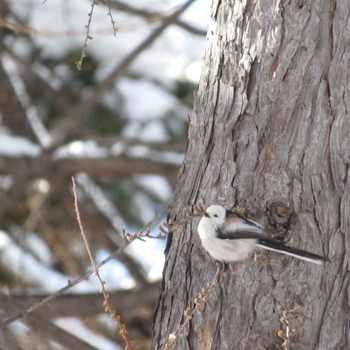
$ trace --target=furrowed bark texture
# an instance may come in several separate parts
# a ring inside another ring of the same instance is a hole
[[[212,5],[202,77],[190,122],[188,146],[183,166],[180,170],[172,214],[180,221],[184,218],[183,208],[196,202],[207,206],[216,202],[227,207],[238,206],[253,210],[255,218],[283,236],[287,244],[327,256],[331,261],[322,267],[273,253],[264,254],[239,264],[231,264],[229,272],[211,292],[202,312],[196,312],[169,348],[181,349],[275,349],[350,349],[349,265],[350,239],[350,185],[349,181],[350,131],[349,111],[350,55],[350,4],[348,0],[257,1],[217,0]],[[168,244],[162,289],[155,315],[153,349],[164,349],[168,337],[185,321],[184,311],[194,306],[194,299],[213,277],[216,270],[213,260],[203,250],[196,232],[198,223],[197,219],[173,233]]]

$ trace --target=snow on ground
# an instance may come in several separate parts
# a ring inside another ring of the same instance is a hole
[[[55,291],[60,288],[64,287],[68,281],[66,276],[55,271],[49,268],[39,260],[33,257],[33,255],[22,248],[13,240],[7,232],[0,231],[0,257],[3,266],[5,266],[16,275],[20,275],[28,284],[35,285],[46,291],[51,292]],[[36,249],[38,250],[38,255],[41,256],[46,255],[46,249],[42,250],[45,245],[44,241],[42,245],[36,245]],[[46,279],[42,279],[44,275]]]
[[[78,337],[84,341],[95,347],[96,349],[111,350],[120,350],[123,348],[112,342],[92,331],[87,328],[84,323],[76,318],[70,318],[58,318],[55,322],[58,326],[64,329],[68,332],[73,334],[73,335]]]
[[[99,158],[108,156],[108,151],[105,147],[100,147],[95,141],[89,140],[85,141],[81,141],[77,140],[70,143],[59,148],[55,151],[52,158],[56,160],[60,159],[78,157]]]
[[[175,108],[178,101],[174,96],[166,92],[165,90],[151,82],[147,81],[132,80],[132,79],[123,78],[118,80],[118,89],[124,97],[125,101],[123,108],[125,114],[132,120],[141,120],[143,121],[151,119],[156,119],[160,118],[171,110]]]
[[[140,240],[136,240],[126,248],[126,252],[130,255],[139,260],[142,265],[145,269],[147,273],[147,277],[149,281],[156,281],[161,279],[164,262],[164,251],[166,242],[161,240],[155,239],[145,239],[145,241]],[[151,234],[156,235],[158,230],[154,230]]]
[[[167,180],[163,177],[158,175],[135,175],[133,178],[139,185],[145,188],[161,198],[163,202],[166,202],[170,200],[172,193],[172,189],[170,185]]]
[[[49,267],[50,261],[49,249],[44,241],[37,236],[32,234],[22,239],[28,241],[28,246],[34,251],[35,259],[32,254],[21,247],[11,238],[7,232],[0,231],[0,259],[3,265],[15,274],[23,276],[28,284],[35,286],[35,290],[42,290],[47,293],[54,292],[66,286],[69,278],[73,282],[76,276],[67,276],[56,271]],[[153,266],[163,267],[164,258],[164,242],[159,240],[145,239],[144,241],[138,240],[131,243],[125,251],[138,260],[144,268],[147,274],[151,276],[152,281],[161,278],[161,273],[156,274]],[[123,264],[116,260],[112,260],[100,268],[99,271],[102,278],[106,283],[106,287],[110,290],[131,288],[135,286],[135,282],[131,277]],[[96,277],[91,275],[88,281],[84,281],[69,290],[71,292],[94,292],[99,291],[100,285]],[[103,250],[96,252],[96,262],[99,263],[110,256],[110,252]],[[87,266],[87,271],[92,267]],[[45,279],[41,278],[45,275]]]
[[[37,157],[41,151],[41,147],[33,143],[27,139],[22,137],[4,134],[0,134],[0,155],[4,156],[17,157]]]

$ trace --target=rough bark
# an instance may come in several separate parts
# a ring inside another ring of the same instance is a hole
[[[349,160],[350,153],[349,118],[350,3],[346,1],[246,1],[213,0],[203,71],[190,123],[188,146],[183,166],[180,170],[172,214],[181,222],[184,207],[194,203],[208,205],[218,203],[227,207],[240,206],[253,211],[258,219],[279,234],[287,244],[328,256],[331,261],[322,267],[272,253],[263,254],[266,263],[252,259],[232,266],[217,288],[212,289],[202,312],[197,312],[172,344],[175,349],[268,349],[279,348],[290,349],[350,349],[349,269],[350,223],[349,217],[350,197]],[[216,266],[202,248],[196,232],[198,220],[174,232],[168,245],[161,293],[155,314],[153,349],[163,349],[169,335],[185,320],[184,311],[193,307],[194,299],[200,291],[214,277]]]

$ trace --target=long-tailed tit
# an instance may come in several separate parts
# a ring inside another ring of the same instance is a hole
[[[219,205],[211,205],[206,211],[200,221],[198,227],[198,233],[204,248],[214,259],[225,262],[245,260],[256,248],[261,248],[292,256],[299,259],[321,265],[323,262],[329,259],[319,255],[295,248],[289,247],[274,239],[267,237],[263,226],[237,213],[232,212]]]

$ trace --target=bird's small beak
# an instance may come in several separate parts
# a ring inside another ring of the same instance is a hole
[[[204,214],[205,217],[210,217],[208,213],[206,211]]]

